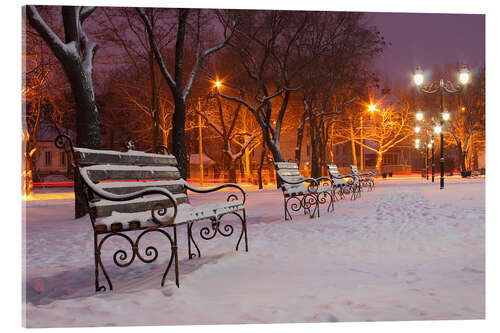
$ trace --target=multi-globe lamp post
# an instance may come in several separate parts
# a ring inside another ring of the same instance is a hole
[[[429,159],[428,155],[429,148],[431,151],[431,161],[430,165],[431,169],[432,182],[434,182],[434,171],[435,167],[434,158],[434,134],[439,134],[442,132],[441,127],[432,117],[428,123],[424,118],[424,114],[420,109],[416,114],[417,124],[414,129],[415,133],[418,134],[424,130],[425,135],[426,163],[426,179],[428,179],[428,171]],[[420,148],[420,139],[416,138],[416,149]],[[444,115],[445,120],[449,120],[449,113],[445,110]]]
[[[418,66],[414,74],[414,82],[422,93],[429,94],[440,94],[440,117],[439,125],[435,125],[434,132],[440,135],[440,189],[444,189],[444,146],[443,142],[444,140],[443,129],[446,121],[450,118],[450,114],[444,110],[444,93],[453,94],[458,93],[462,91],[463,87],[469,80],[469,69],[464,65],[459,71],[458,79],[460,83],[454,83],[448,80],[440,79],[432,82],[427,85],[424,85],[424,79],[425,79],[423,70]]]

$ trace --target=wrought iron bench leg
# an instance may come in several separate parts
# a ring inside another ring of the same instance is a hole
[[[158,258],[158,250],[152,246],[145,247],[143,255],[139,250],[140,241],[144,235],[151,233],[161,233],[168,239],[171,245],[171,252],[169,260],[161,281],[161,286],[165,285],[166,277],[173,263],[174,263],[176,285],[179,286],[178,263],[177,238],[176,228],[174,225],[174,237],[172,238],[168,232],[162,229],[157,228],[151,229],[146,229],[140,233],[134,241],[126,234],[119,232],[113,232],[107,233],[99,242],[97,233],[94,233],[95,265],[95,279],[96,291],[106,291],[106,285],[99,285],[99,267],[104,275],[110,291],[113,290],[113,286],[109,276],[103,264],[101,254],[101,249],[106,240],[112,237],[118,237],[126,240],[130,246],[131,250],[131,255],[121,248],[115,251],[113,255],[113,260],[116,266],[123,268],[132,264],[136,258],[145,263],[152,263]]]
[[[246,212],[244,208],[242,211],[243,216],[241,216],[235,212],[235,216],[236,215],[240,218],[242,225],[242,230],[237,243],[236,247],[236,251],[238,251],[240,242],[243,236],[244,236],[245,247],[245,251],[248,252],[247,233],[246,216]]]
[[[191,222],[187,224],[187,228],[188,248],[188,258],[191,259],[197,256],[199,258],[200,256],[201,258],[201,253],[199,248],[194,239],[192,233],[192,228],[193,222]],[[193,243],[196,249],[197,253],[197,255],[196,254],[191,252],[191,242]]]
[[[284,198],[284,208],[285,220],[290,220],[291,222],[292,218],[290,212],[288,210],[288,206],[287,208],[288,202],[289,198],[288,200],[284,194],[283,200]]]
[[[179,280],[178,261],[178,252],[177,233],[177,229],[175,225],[173,226],[174,236],[174,246],[173,244],[172,249],[173,253],[175,250],[175,277],[176,285],[179,289]],[[168,270],[167,270],[163,279],[162,285],[163,287],[165,277]]]

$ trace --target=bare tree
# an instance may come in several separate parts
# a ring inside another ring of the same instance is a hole
[[[100,142],[99,114],[96,106],[92,76],[94,58],[97,48],[97,44],[89,40],[82,27],[84,22],[94,11],[96,7],[84,7],[62,6],[62,18],[64,26],[65,42],[62,42],[55,32],[49,27],[40,15],[35,6],[26,6],[26,14],[29,24],[37,31],[47,44],[61,64],[70,83],[76,107],[76,113],[77,145],[82,147],[99,148]]]
[[[455,101],[448,101],[447,106],[451,113],[451,118],[447,125],[447,129],[451,135],[452,139],[447,136],[447,143],[456,145],[457,150],[460,162],[460,166],[463,176],[469,170],[471,170],[475,146],[484,146],[485,120],[485,72],[483,67],[478,74],[472,78],[472,82],[468,85]]]
[[[210,55],[220,50],[227,45],[233,36],[232,32],[228,33],[228,26],[234,27],[235,23],[228,23],[224,24],[223,41],[212,47],[209,47],[202,51],[202,45],[201,26],[203,23],[201,20],[201,10],[194,11],[196,16],[194,26],[195,26],[196,54],[194,65],[187,77],[187,81],[184,85],[185,73],[184,61],[185,59],[184,48],[187,36],[188,20],[191,9],[176,9],[177,15],[177,29],[175,49],[175,54],[174,75],[169,71],[158,46],[152,24],[150,19],[143,8],[137,8],[137,11],[142,19],[146,28],[149,38],[149,42],[153,51],[160,70],[170,89],[173,96],[174,104],[174,110],[172,122],[172,133],[175,138],[173,145],[173,152],[177,159],[180,172],[183,177],[186,177],[188,172],[188,164],[186,156],[185,124],[186,122],[186,103],[194,82],[201,68],[205,59]],[[216,15],[224,22],[228,22],[222,18],[223,14],[215,10]]]
[[[232,49],[239,57],[239,64],[245,74],[246,82],[236,83],[224,82],[225,91],[219,89],[219,94],[224,98],[241,104],[253,114],[262,131],[263,141],[272,154],[275,161],[284,161],[283,157],[279,147],[279,143],[283,122],[291,95],[299,86],[295,81],[298,77],[298,73],[307,65],[298,56],[300,36],[305,30],[310,21],[309,13],[301,12],[273,11],[244,12],[242,16],[242,22],[235,30],[235,38],[231,43]]]
[[[223,144],[223,152],[229,165],[229,174],[231,182],[236,182],[236,170],[237,164],[244,155],[247,149],[253,149],[256,144],[254,142],[258,135],[257,133],[249,133],[237,127],[240,116],[242,105],[236,102],[233,106],[229,102],[223,103],[218,95],[212,95],[208,101],[212,105],[205,105],[205,107],[197,111],[204,119],[208,126],[212,128],[222,140]],[[235,145],[237,148],[235,152]]]
[[[148,119],[152,125],[147,127],[151,138],[151,149],[155,150],[158,145],[165,143],[165,134],[170,131],[171,125],[165,126],[164,120],[170,116],[161,113],[166,110],[164,102],[168,94],[162,94],[162,86],[158,79],[160,74],[144,23],[133,8],[103,8],[100,15],[96,15],[92,18],[97,24],[96,35],[105,51],[113,52],[112,63],[115,67],[122,68],[126,66],[126,70],[135,72],[138,81],[128,82],[126,83],[137,88],[140,84],[140,89],[134,89],[133,94],[127,86],[120,81],[124,75],[113,81],[119,85],[132,104],[139,106],[138,111],[149,113]],[[170,11],[160,8],[146,8],[145,12],[149,19],[161,53],[165,52],[174,40],[174,18]],[[169,29],[159,29],[164,27],[169,27]],[[149,85],[149,89],[143,88]],[[143,70],[148,67],[148,71]],[[138,137],[133,139],[137,141]]]

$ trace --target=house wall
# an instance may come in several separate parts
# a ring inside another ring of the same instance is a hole
[[[41,178],[48,175],[59,174],[65,174],[67,170],[67,162],[66,153],[62,151],[55,146],[53,141],[39,141],[40,149],[37,154],[35,163],[36,167],[38,173]]]

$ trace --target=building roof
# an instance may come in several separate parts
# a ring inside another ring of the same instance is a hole
[[[190,164],[200,164],[200,159],[199,154],[191,154],[190,157],[190,161],[189,159]],[[208,166],[209,165],[214,165],[216,164],[215,161],[214,161],[205,154],[203,154],[203,164]]]

